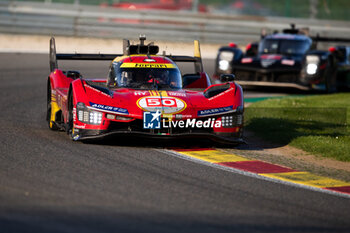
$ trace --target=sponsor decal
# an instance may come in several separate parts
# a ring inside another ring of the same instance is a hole
[[[186,93],[178,92],[168,91],[167,94],[171,96],[173,96],[186,97]]]
[[[221,120],[217,120],[214,118],[210,118],[206,120],[205,121],[196,119],[191,119],[175,121],[167,121],[164,119],[162,120],[162,124],[163,128],[208,128],[219,128],[222,126],[222,122]]]
[[[198,111],[198,116],[206,116],[219,114],[223,113],[232,112],[233,110],[233,106],[229,106],[225,107],[211,109],[201,110]]]
[[[170,119],[168,120],[176,119],[174,120],[179,120],[183,119],[192,118],[192,115],[175,114],[162,114],[162,117],[165,118]]]
[[[86,128],[86,124],[82,125],[77,125],[73,126],[77,129],[84,129]],[[77,131],[79,130],[75,130]]]
[[[220,58],[220,60],[232,61],[234,57],[234,53],[232,52],[226,51],[222,51],[219,56]]]
[[[156,62],[156,60],[155,59],[151,59],[147,58],[143,60],[145,61],[143,62]]]
[[[231,88],[227,89],[227,90],[223,92],[208,99],[210,101],[222,96],[225,95],[232,90],[234,89],[232,88]]]
[[[143,115],[143,128],[146,129],[160,129],[161,127],[161,123],[160,119],[161,113],[160,111],[155,111],[157,112],[144,112]]]
[[[90,85],[85,84],[84,86],[95,91],[95,92],[99,92],[98,93],[106,96],[110,98],[111,98],[113,97],[95,88],[90,86]]]
[[[76,121],[76,108],[74,107],[72,112],[73,116],[73,122]]]
[[[119,67],[124,68],[175,68],[177,67],[173,64],[169,63],[170,64],[160,63],[155,64],[143,63],[124,63]]]
[[[283,57],[279,55],[275,55],[271,54],[272,55],[263,55],[259,58],[261,58],[261,62],[260,60],[262,66],[264,67],[268,67],[275,63],[276,61],[281,59]]]
[[[251,58],[243,58],[241,61],[241,63],[250,63],[254,60]]]
[[[279,60],[283,57],[280,55],[269,54],[267,55],[261,55],[260,58],[262,59],[275,60]]]
[[[161,114],[160,110],[155,112],[144,112],[143,115],[143,128],[146,129],[151,129],[170,128],[220,128],[222,125],[222,121],[214,118],[209,118],[205,120],[196,119],[196,118],[192,119],[180,120],[177,121],[167,120],[164,117],[161,122]]]
[[[280,35],[282,34],[275,34],[277,35],[273,35],[272,38],[279,39],[295,39],[296,37],[297,36],[285,34]]]
[[[268,59],[263,59],[262,61],[261,59],[261,64],[263,67],[267,67],[270,66],[276,62],[278,60]]]
[[[63,106],[62,105],[61,95],[57,95],[57,101],[56,101],[59,106]]]
[[[295,62],[294,60],[289,60],[285,59],[281,61],[281,64],[292,66],[296,63]]]
[[[107,111],[115,113],[124,114],[129,114],[127,109],[116,107],[100,104],[95,103],[91,102],[89,102],[91,107],[99,110]]]
[[[182,111],[187,107],[186,103],[182,100],[178,98],[174,97],[170,97],[150,96],[146,96],[148,97],[143,97],[137,100],[137,106],[143,110],[146,111],[153,112],[157,111],[161,111],[162,114],[168,114],[172,113],[173,114],[178,113]]]
[[[149,93],[149,91],[135,91],[134,94],[136,96],[141,95],[141,96],[145,95]]]

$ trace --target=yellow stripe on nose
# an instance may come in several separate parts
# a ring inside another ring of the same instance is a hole
[[[167,97],[168,96],[167,91],[160,91],[161,96]]]

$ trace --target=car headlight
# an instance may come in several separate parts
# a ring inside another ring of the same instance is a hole
[[[90,119],[90,124],[101,124],[102,120],[102,113],[100,112],[94,111],[90,111],[90,116],[89,121]]]
[[[230,62],[232,61],[234,57],[234,53],[233,52],[223,51],[222,51],[219,56],[219,69],[224,71],[228,70],[230,66]]]
[[[229,66],[229,62],[226,60],[220,60],[219,63],[219,69],[224,71],[228,70]]]
[[[222,116],[221,119],[222,127],[226,128],[230,128],[239,126],[243,124],[243,115],[241,112],[240,114],[226,115]]]
[[[219,56],[220,59],[223,60],[232,61],[234,57],[234,53],[232,52],[226,51],[222,51]]]
[[[77,116],[79,121],[84,123],[97,125],[101,124],[102,121],[102,117],[103,113],[96,111],[89,110],[85,105],[85,104],[80,102],[78,103],[77,104]]]
[[[306,72],[308,75],[312,75],[316,74],[320,60],[321,59],[317,56],[313,55],[310,55],[306,56]]]
[[[111,120],[126,121],[130,121],[134,119],[134,118],[127,117],[118,115],[110,114],[106,114],[106,118]]]
[[[312,75],[316,74],[318,66],[315,64],[307,64],[306,71],[307,74]]]
[[[221,121],[222,119],[222,127],[232,127],[233,123],[233,116],[231,115],[229,116],[222,116]]]
[[[314,64],[318,64],[320,61],[319,57],[314,55],[309,55],[307,56],[306,57],[306,63],[308,64],[312,64],[310,63]]]

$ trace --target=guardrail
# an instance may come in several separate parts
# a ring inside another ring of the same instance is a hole
[[[279,30],[286,27],[293,22],[299,27],[310,27],[313,34],[318,33],[323,36],[344,37],[350,38],[350,22],[282,18],[238,16],[214,14],[172,11],[142,11],[124,10],[113,8],[103,8],[96,6],[86,6],[67,4],[59,4],[55,3],[47,4],[31,2],[12,2],[0,2],[0,32],[14,33],[47,34],[53,35],[101,37],[106,38],[133,38],[140,34],[145,34],[153,40],[191,41],[197,39],[205,43],[225,43],[233,41],[239,44],[245,44],[259,39],[261,28],[269,28],[272,30]]]

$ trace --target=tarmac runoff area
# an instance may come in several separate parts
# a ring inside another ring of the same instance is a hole
[[[122,52],[122,39],[103,39],[97,38],[75,37],[69,37],[55,36],[56,41],[57,53],[112,53],[121,54]],[[34,53],[49,54],[49,41],[52,36],[30,35],[0,34],[0,53]],[[147,36],[146,42],[153,42],[159,46],[161,55],[165,50],[167,54],[193,56],[193,43],[190,42],[186,43],[181,42],[181,43],[174,42],[160,41],[153,40],[151,36]],[[217,51],[223,44],[201,44],[201,52],[203,58],[215,58],[217,54]],[[138,34],[135,33],[135,38],[128,38],[130,42],[135,44],[138,43]]]

